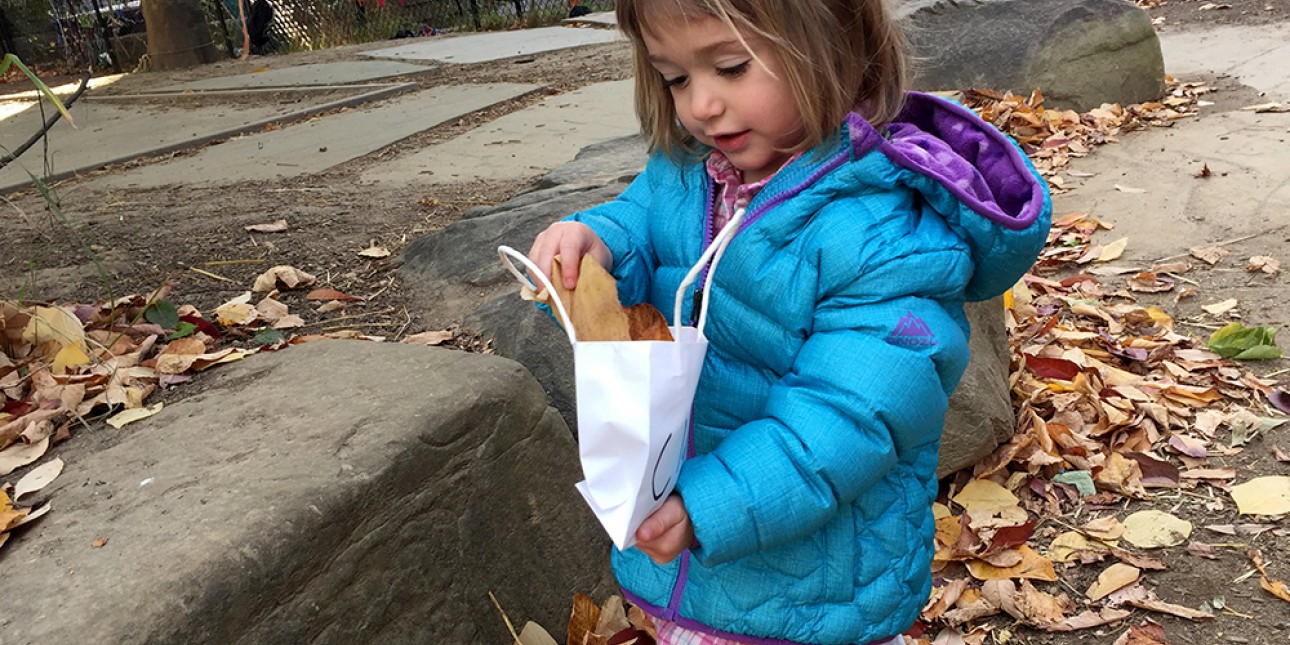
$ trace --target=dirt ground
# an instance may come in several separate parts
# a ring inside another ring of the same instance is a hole
[[[1285,0],[1137,0],[1138,6],[1143,7],[1154,20],[1158,31],[1192,30],[1221,25],[1254,25],[1290,22],[1290,3]]]
[[[208,188],[174,187],[164,189],[95,191],[82,178],[53,186],[62,214],[54,213],[33,190],[9,195],[0,247],[0,297],[69,302],[92,302],[173,284],[173,301],[207,311],[247,290],[258,273],[284,263],[317,275],[321,284],[365,299],[347,307],[344,318],[316,313],[300,292],[283,294],[283,302],[305,319],[308,332],[346,328],[389,339],[424,330],[422,314],[409,306],[396,271],[403,247],[414,238],[448,225],[472,207],[501,203],[526,188],[527,180],[484,182],[438,187],[358,186],[353,179],[374,163],[456,136],[478,124],[535,103],[542,95],[516,100],[414,136],[321,175]],[[1166,626],[1170,644],[1211,645],[1221,643],[1280,644],[1290,641],[1290,606],[1259,589],[1243,548],[1221,548],[1215,561],[1191,555],[1182,546],[1153,553],[1170,564],[1167,571],[1151,573],[1151,585],[1171,602],[1195,608],[1218,602],[1230,609],[1217,621],[1200,623],[1141,611],[1124,624],[1137,624],[1147,617]],[[543,83],[555,94],[599,81],[626,78],[630,71],[627,45],[618,43],[476,65],[449,65],[408,79],[427,87],[466,81]],[[1151,16],[1164,18],[1158,29],[1196,29],[1219,24],[1263,24],[1290,20],[1288,0],[1223,0],[1232,8],[1201,10],[1204,0],[1170,0],[1144,6]],[[1256,545],[1284,573],[1290,550],[1286,535],[1228,536],[1204,531],[1204,525],[1231,523],[1232,509],[1202,498],[1208,492],[1183,490],[1156,497],[1151,505],[1193,521],[1202,542]],[[1051,635],[997,620],[994,642],[1033,644],[1110,643],[1125,629],[1121,626]],[[264,65],[267,59],[256,57],[165,75],[132,75],[106,91],[125,94],[162,83],[246,72]],[[1273,460],[1271,442],[1260,441],[1239,454],[1213,461],[1211,467],[1236,467],[1242,472],[1281,474],[1286,468]],[[274,66],[346,59],[355,51],[389,45],[376,44],[272,57]],[[243,226],[281,219],[290,221],[289,231],[270,234],[248,233]],[[1081,599],[1096,570],[1086,566],[1088,579],[1070,578],[1070,596]],[[1247,277],[1202,273],[1191,278],[1217,286]],[[389,259],[365,259],[356,252],[375,244],[391,251]],[[179,398],[201,386],[193,382],[165,396]],[[95,173],[118,173],[154,158]],[[39,147],[23,161],[38,164]],[[1290,236],[1284,229],[1277,238],[1282,249]],[[463,329],[458,342],[468,343],[469,331]]]
[[[427,87],[468,82],[522,82],[548,85],[548,92],[513,100],[408,138],[320,175],[237,184],[232,186],[99,191],[88,187],[84,178],[57,183],[52,188],[62,214],[55,213],[33,189],[8,196],[12,206],[0,245],[0,294],[36,300],[92,302],[130,293],[144,293],[167,282],[176,286],[172,300],[208,311],[248,289],[257,275],[275,265],[291,265],[319,277],[321,284],[365,299],[347,307],[348,324],[366,334],[393,338],[422,330],[417,312],[406,305],[394,270],[406,242],[448,224],[472,207],[502,203],[528,186],[527,180],[468,183],[436,187],[356,185],[353,180],[371,165],[458,135],[482,123],[533,104],[551,95],[600,81],[627,78],[627,45],[617,43],[477,65],[446,65],[435,71],[405,78]],[[269,62],[257,57],[165,75],[132,74],[104,92],[120,95],[175,81],[248,72]],[[340,59],[377,44],[273,57],[272,65],[317,63]],[[318,315],[303,300],[303,294],[287,292],[282,301],[306,319],[308,331],[329,330],[336,315]],[[291,228],[284,233],[250,234],[243,227],[286,218]],[[191,150],[152,159],[143,159],[89,174],[86,179],[199,151]],[[365,259],[356,253],[375,244],[391,251],[389,259]],[[23,158],[24,164],[40,166],[39,145]]]

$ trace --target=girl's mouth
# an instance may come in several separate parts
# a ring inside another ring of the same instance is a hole
[[[750,131],[745,130],[736,133],[716,135],[713,137],[716,147],[724,153],[736,152],[743,148],[747,142]]]

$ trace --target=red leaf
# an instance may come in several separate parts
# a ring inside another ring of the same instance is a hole
[[[645,632],[634,628],[629,627],[620,631],[609,638],[606,645],[655,645],[655,640]]]
[[[995,533],[988,547],[982,555],[989,555],[1002,550],[1018,546],[1026,543],[1032,535],[1036,523],[1033,519],[1021,525],[1001,528]]]
[[[1069,381],[1074,380],[1081,370],[1077,364],[1064,359],[1040,357],[1029,354],[1024,354],[1027,367],[1036,375],[1042,378],[1056,379]]]
[[[210,336],[216,339],[220,338],[222,334],[216,326],[200,316],[190,315],[185,315],[180,317],[181,321],[190,323],[195,326],[197,330]]]

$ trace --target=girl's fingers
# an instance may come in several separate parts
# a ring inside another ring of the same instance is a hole
[[[576,287],[582,256],[585,252],[585,246],[580,239],[573,235],[564,235],[560,241],[559,256],[561,260],[562,277],[565,288],[571,290]]]

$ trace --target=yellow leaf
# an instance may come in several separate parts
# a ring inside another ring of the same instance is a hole
[[[1124,520],[1123,539],[1140,548],[1154,548],[1175,546],[1186,541],[1192,530],[1192,523],[1161,511],[1147,510],[1133,513]]]
[[[55,354],[51,368],[53,374],[65,374],[69,368],[79,367],[90,362],[90,358],[83,347],[83,342],[78,342],[65,345]]]
[[[1110,244],[1103,247],[1101,254],[1094,261],[1099,263],[1112,261],[1121,257],[1126,249],[1128,242],[1128,238],[1126,237],[1115,241]]]
[[[1056,562],[1065,563],[1074,562],[1080,560],[1080,554],[1084,552],[1093,553],[1105,553],[1110,549],[1100,542],[1088,540],[1082,533],[1070,531],[1061,534],[1055,538],[1049,546],[1047,555]]]
[[[37,306],[29,310],[30,317],[22,334],[23,341],[36,347],[43,356],[52,357],[65,346],[72,344],[83,344],[85,340],[83,325],[75,315],[61,308]]]
[[[969,483],[952,500],[971,512],[989,512],[1018,505],[1019,499],[1006,489],[990,480],[976,479]]]
[[[978,580],[992,580],[1017,578],[1034,579],[1046,581],[1056,581],[1057,577],[1052,562],[1027,546],[1023,545],[1016,548],[1021,556],[1021,561],[1016,565],[1005,568],[995,567],[981,560],[974,560],[966,563],[970,574]]]
[[[1099,600],[1114,592],[1135,582],[1139,579],[1141,571],[1135,567],[1121,563],[1115,563],[1102,572],[1094,583],[1087,591],[1088,598],[1094,601]]]
[[[107,419],[107,423],[116,429],[120,429],[130,423],[150,417],[161,411],[165,404],[160,402],[147,408],[138,408],[125,410]]]
[[[1249,481],[1232,487],[1230,493],[1238,508],[1240,514],[1251,515],[1278,515],[1290,513],[1290,476],[1267,476],[1253,479]]]

